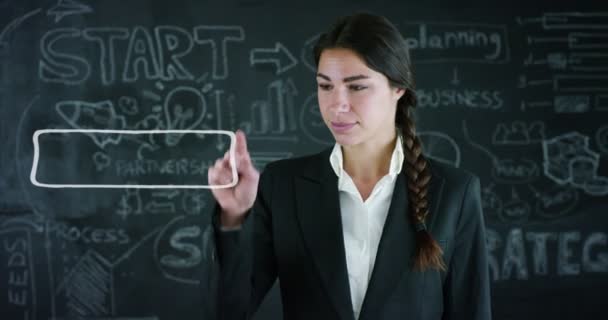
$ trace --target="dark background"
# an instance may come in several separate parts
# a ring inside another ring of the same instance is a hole
[[[602,1],[319,1],[296,2],[251,0],[233,1],[30,1],[0,0],[0,315],[4,319],[208,319],[213,316],[214,258],[209,230],[211,193],[205,189],[159,188],[46,188],[35,186],[29,176],[35,166],[38,181],[51,184],[205,185],[207,167],[230,146],[227,136],[188,133],[182,136],[82,133],[56,133],[40,135],[38,162],[34,167],[34,132],[39,129],[190,130],[246,130],[253,159],[260,170],[270,161],[317,152],[333,143],[318,114],[311,48],[316,36],[338,16],[360,10],[383,14],[399,27],[411,46],[419,100],[417,125],[427,156],[474,172],[481,177],[492,281],[494,319],[555,319],[606,318],[605,297],[608,280],[608,6]],[[257,319],[280,319],[280,299],[275,288],[260,309]]]

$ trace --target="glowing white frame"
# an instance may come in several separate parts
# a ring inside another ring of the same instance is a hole
[[[236,141],[236,136],[234,132],[223,130],[116,130],[94,129],[41,129],[35,131],[33,136],[34,152],[32,169],[30,175],[30,180],[32,184],[39,187],[54,188],[119,188],[124,189],[128,188],[149,189],[167,188],[186,189],[212,189],[229,188],[235,186],[238,182],[238,175],[236,169],[235,149]],[[103,184],[52,184],[39,182],[36,177],[39,160],[39,136],[48,133],[94,133],[117,134],[168,134],[177,133],[186,134],[190,133],[199,134],[225,134],[229,136],[231,140],[230,147],[230,161],[232,169],[232,181],[224,185],[170,185],[157,185]]]

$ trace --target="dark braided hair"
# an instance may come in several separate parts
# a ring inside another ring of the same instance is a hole
[[[391,86],[405,89],[403,96],[398,100],[395,120],[395,124],[402,137],[405,160],[403,169],[407,177],[407,182],[409,205],[409,218],[416,232],[416,244],[417,248],[414,263],[414,269],[421,271],[431,268],[442,270],[447,269],[442,257],[443,251],[428,231],[425,222],[429,212],[429,197],[428,192],[431,175],[428,162],[422,152],[422,145],[416,134],[416,128],[410,110],[416,107],[417,101],[415,94],[415,85],[411,69],[409,53],[404,39],[396,27],[384,17],[364,12],[339,18],[328,32],[321,34],[313,50],[316,66],[324,49],[339,48],[352,50],[364,60],[368,67],[386,76]]]

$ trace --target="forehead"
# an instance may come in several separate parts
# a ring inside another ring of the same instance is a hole
[[[371,78],[382,76],[381,74],[369,68],[360,56],[351,50],[347,49],[337,48],[335,49],[327,49],[322,52],[319,61],[318,72],[323,74],[329,77],[333,80],[356,75],[365,75]]]

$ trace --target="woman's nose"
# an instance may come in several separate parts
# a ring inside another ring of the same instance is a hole
[[[330,104],[332,111],[337,112],[345,112],[349,110],[350,108],[349,100],[347,95],[345,91],[343,90],[336,90],[332,93],[331,100],[331,104]]]

